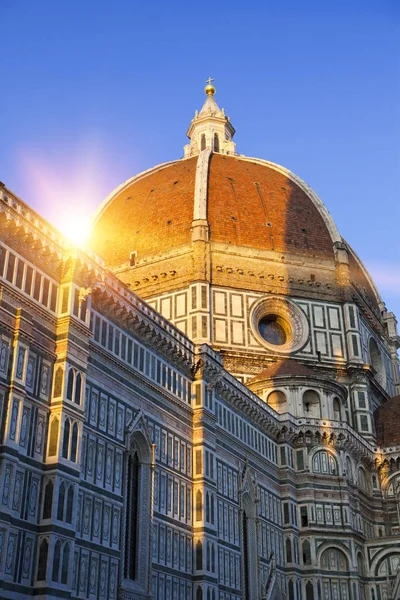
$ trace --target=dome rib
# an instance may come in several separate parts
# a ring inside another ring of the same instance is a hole
[[[331,236],[333,243],[342,242],[342,238],[328,209],[319,197],[309,185],[302,179],[286,168],[276,163],[261,159],[243,156],[240,156],[241,160],[263,165],[273,169],[284,175],[290,179],[299,187],[303,190],[312,201],[324,220],[324,221]]]

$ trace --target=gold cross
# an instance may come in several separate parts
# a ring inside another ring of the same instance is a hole
[[[211,84],[214,80],[214,78],[209,77],[207,81],[206,79],[206,83],[208,84]]]

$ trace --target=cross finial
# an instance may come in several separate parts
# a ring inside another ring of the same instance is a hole
[[[214,78],[209,77],[206,81],[206,83],[210,85],[214,80]]]

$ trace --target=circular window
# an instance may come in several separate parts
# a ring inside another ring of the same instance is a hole
[[[269,315],[260,319],[258,326],[259,331],[261,335],[268,343],[279,346],[285,344],[287,340],[287,332],[285,326],[286,324],[276,315]]]
[[[254,304],[251,313],[251,324],[253,332],[259,343],[276,354],[290,354],[299,350],[307,343],[309,332],[308,323],[304,313],[298,306],[286,298],[276,297],[269,297],[260,300]]]

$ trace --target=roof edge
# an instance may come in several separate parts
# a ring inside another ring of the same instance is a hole
[[[277,171],[286,176],[302,189],[310,198],[321,215],[326,225],[331,237],[333,244],[337,242],[342,242],[342,238],[335,224],[332,216],[323,202],[310,186],[302,179],[286,168],[273,162],[257,158],[249,157],[241,155],[237,158],[269,167]]]
[[[92,229],[96,225],[98,221],[107,208],[109,204],[113,201],[115,197],[127,188],[131,184],[140,180],[145,177],[165,168],[173,165],[179,162],[185,161],[194,157],[190,156],[159,164],[136,175],[130,178],[121,184],[112,191],[102,202],[96,210],[92,217],[91,222]]]

